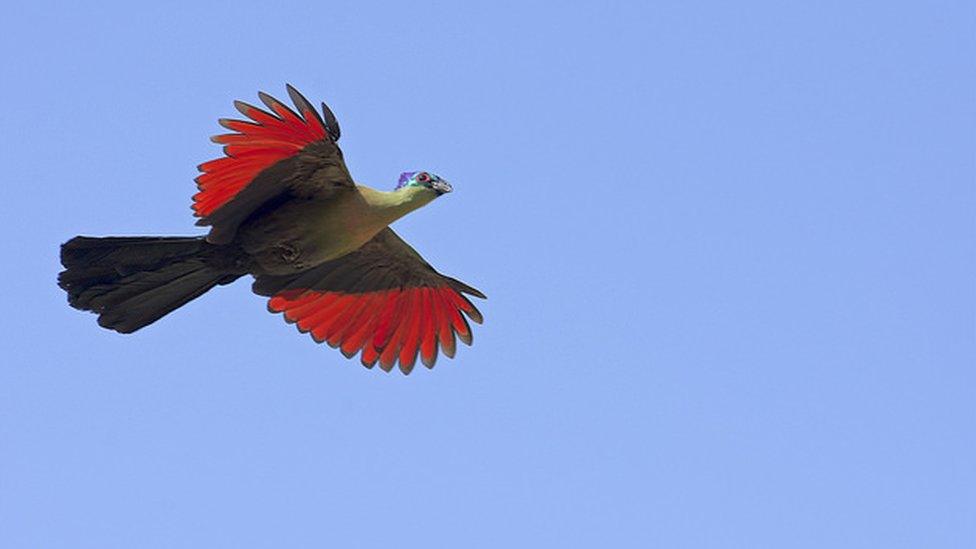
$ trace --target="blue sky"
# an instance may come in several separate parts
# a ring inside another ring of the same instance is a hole
[[[9,5],[0,37],[2,198],[0,208],[6,314],[0,316],[0,547],[957,547],[976,546],[976,456],[973,399],[976,357],[976,155],[976,15],[968,2],[396,3],[220,3],[200,5]],[[358,182],[393,189],[400,171],[427,168],[453,181],[456,191],[395,226],[433,265],[486,291],[474,347],[408,377],[364,369],[271,315],[245,281],[218,289],[134,336],[100,330],[92,315],[71,310],[56,285],[58,244],[76,234],[198,234],[189,211],[196,165],[219,153],[208,140],[235,98],[253,102],[259,89],[283,96],[285,81],[332,106],[342,124],[345,156]]]

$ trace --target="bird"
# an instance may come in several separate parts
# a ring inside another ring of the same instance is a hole
[[[227,132],[210,138],[224,148],[222,156],[199,165],[192,208],[198,226],[209,227],[205,236],[74,237],[61,245],[59,283],[73,308],[96,313],[99,326],[125,334],[138,331],[212,289],[251,274],[253,293],[268,298],[267,307],[316,341],[339,349],[347,359],[359,354],[361,365],[390,372],[396,364],[405,375],[412,371],[418,357],[426,367],[433,368],[439,353],[454,358],[457,339],[470,346],[473,336],[468,320],[481,324],[484,317],[467,296],[487,299],[481,291],[436,270],[389,227],[392,222],[454,190],[448,181],[429,171],[402,172],[393,191],[383,191],[355,183],[339,149],[340,127],[331,109],[323,101],[320,112],[289,83],[286,89],[294,108],[261,91],[258,95],[266,110],[238,100],[233,104],[245,119],[218,119]]]

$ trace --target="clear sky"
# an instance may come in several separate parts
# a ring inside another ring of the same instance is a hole
[[[2,284],[6,313],[0,316],[0,546],[13,548],[332,547],[976,547],[976,245],[976,15],[971,2],[572,2],[307,2],[294,4],[222,2],[202,6],[16,3],[5,7],[0,38]],[[286,82],[331,105],[342,125],[345,157],[359,182],[392,190],[401,171],[427,168],[451,180],[457,190],[395,226],[433,265],[486,291],[474,347],[407,377],[365,369],[268,314],[245,280],[218,289],[134,336],[100,330],[93,315],[70,309],[56,283],[59,244],[77,234],[198,234],[189,207],[197,165],[220,152],[208,139],[237,98],[254,103],[258,89],[282,96]]]

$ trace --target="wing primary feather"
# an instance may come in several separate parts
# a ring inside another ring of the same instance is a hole
[[[447,310],[454,330],[461,341],[470,346],[473,340],[470,328],[465,318],[460,312],[458,308],[451,299],[449,295],[444,295],[445,292],[441,291],[441,296],[445,304]]]
[[[352,301],[347,308],[344,309],[341,314],[337,315],[326,333],[326,342],[330,347],[337,348],[340,344],[344,335],[348,330],[369,297],[359,294],[352,296]]]
[[[243,115],[251,119],[255,123],[265,127],[281,125],[282,120],[277,116],[264,110],[239,100],[233,102],[235,108]]]
[[[449,277],[443,277],[448,280],[450,284],[456,288],[459,291],[478,297],[482,299],[487,299],[486,295],[480,291],[456,279]]]
[[[301,296],[295,300],[286,302],[283,306],[279,306],[276,311],[269,301],[269,309],[273,312],[282,312],[287,323],[295,323],[310,312],[317,310],[324,305],[332,298],[327,294],[311,294],[308,296]]]
[[[325,121],[327,131],[334,141],[338,141],[340,137],[341,133],[340,127],[335,116],[329,107],[323,102],[321,104],[322,111]]]
[[[257,110],[262,110],[252,105],[240,100],[234,100],[233,105],[238,112],[247,117],[250,118],[250,112]]]
[[[398,309],[397,321],[394,325],[395,331],[383,349],[380,356],[380,367],[386,371],[390,371],[397,360],[402,343],[407,331],[408,321],[412,313],[414,300],[414,294],[411,292],[404,292],[400,301],[401,303]]]
[[[258,96],[264,104],[283,120],[290,119],[294,123],[298,123],[302,122],[301,117],[290,108],[276,99],[272,96],[264,92],[258,92]]]
[[[307,333],[313,330],[323,319],[327,318],[331,310],[338,300],[340,295],[332,293],[328,293],[321,296],[321,298],[310,303],[302,307],[297,313],[293,314],[294,321],[297,325],[297,329],[302,333]]]
[[[260,127],[259,125],[253,122],[234,119],[223,118],[219,118],[217,121],[219,125],[231,131],[240,132],[240,125],[244,125],[249,126],[256,128]]]
[[[450,316],[448,312],[449,305],[440,295],[439,291],[433,292],[434,302],[438,310],[437,316],[440,321],[440,325],[438,331],[438,340],[441,348],[446,356],[453,358],[456,352],[456,344],[454,332],[451,325]]]
[[[409,316],[404,322],[404,337],[399,356],[399,364],[401,371],[405,374],[409,374],[412,370],[416,360],[421,340],[420,328],[423,318],[424,288],[419,288],[412,291],[413,296],[413,306]]]
[[[341,335],[341,343],[340,347],[344,354],[350,357],[357,351],[362,348],[365,337],[360,335],[366,330],[375,319],[377,315],[377,306],[382,304],[385,298],[385,292],[370,292],[361,299],[361,305],[354,318],[352,318],[347,326],[343,331]]]
[[[374,336],[371,340],[372,346],[379,350],[384,349],[393,335],[401,317],[403,307],[407,294],[399,290],[387,307],[377,325],[377,329]]]
[[[452,289],[445,290],[445,292],[459,309],[475,322],[479,324],[483,323],[483,318],[480,312],[470,301],[458,292]]]
[[[433,368],[437,357],[437,344],[436,329],[437,325],[436,312],[433,299],[434,290],[425,288],[425,295],[423,303],[423,325],[421,330],[422,340],[420,351],[421,361],[428,369]]]
[[[389,323],[396,310],[401,294],[399,288],[386,292],[384,299],[380,307],[380,312],[370,321],[368,329],[362,335],[363,339],[362,348],[361,363],[368,368],[372,368],[379,358],[379,353],[382,348],[376,344],[378,336],[384,325]]]
[[[323,297],[322,295],[310,292],[296,292],[293,294],[282,294],[274,296],[268,301],[268,311],[274,313],[280,313],[300,307]]]
[[[290,84],[286,84],[286,89],[292,101],[306,120],[311,122],[310,117],[314,117],[314,119],[323,129],[327,130],[327,127],[321,116],[307,99]]]
[[[367,368],[373,368],[379,358],[379,354],[376,348],[368,341],[363,350],[361,357],[361,364]]]
[[[299,301],[284,311],[286,321],[294,323],[321,311],[332,303],[338,298],[337,294],[331,293],[322,294],[312,293],[317,296],[315,299]]]
[[[357,318],[352,321],[347,331],[343,335],[340,350],[348,359],[354,356],[358,351],[362,349],[371,326],[375,321],[377,316],[377,305],[381,305],[384,301],[386,297],[385,292],[376,292],[366,297],[367,300],[359,312]]]
[[[324,310],[313,315],[315,319],[309,323],[315,327],[309,331],[316,342],[321,343],[326,341],[333,328],[352,304],[355,300],[355,296],[339,294],[339,296],[326,311]]]

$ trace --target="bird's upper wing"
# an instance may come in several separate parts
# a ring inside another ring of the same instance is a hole
[[[422,362],[428,367],[433,367],[439,347],[449,358],[455,354],[455,335],[469,346],[472,341],[471,329],[462,313],[477,323],[482,323],[482,315],[462,293],[484,298],[481,292],[457,280],[438,273],[413,249],[387,227],[356,251],[294,275],[274,276],[258,276],[253,287],[254,293],[271,297],[268,306],[271,312],[282,312],[287,322],[296,323],[301,332],[309,332],[317,342],[326,342],[350,358],[360,351],[362,364],[370,368],[378,362],[388,372],[399,359],[399,368],[406,374],[412,370],[419,352]]]
[[[301,94],[288,84],[287,90],[300,115],[274,98],[262,92],[258,95],[271,112],[235,100],[235,106],[250,121],[222,119],[218,123],[235,133],[213,136],[212,141],[223,144],[225,156],[199,165],[200,175],[196,179],[200,191],[193,198],[195,215],[201,218],[196,224],[212,226],[208,239],[212,243],[226,243],[232,240],[240,224],[263,205],[282,196],[327,198],[339,189],[355,187],[337,144],[340,134],[338,123],[330,109],[322,103],[322,117]]]

